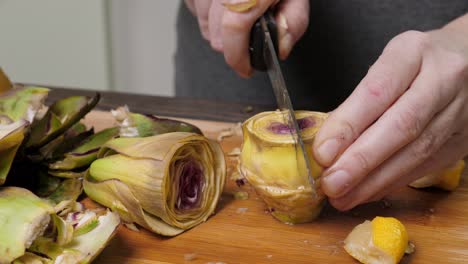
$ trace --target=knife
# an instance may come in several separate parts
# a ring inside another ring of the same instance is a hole
[[[285,123],[291,128],[290,132],[296,148],[296,158],[299,166],[299,160],[303,158],[305,165],[308,179],[311,186],[313,194],[317,196],[315,181],[311,173],[311,165],[301,136],[299,127],[297,122],[289,95],[280,66],[277,54],[278,48],[277,41],[273,42],[273,39],[277,40],[277,29],[275,21],[271,11],[267,11],[256,23],[252,30],[250,47],[251,63],[254,68],[260,71],[266,71],[269,77],[277,103],[277,107],[281,111]]]

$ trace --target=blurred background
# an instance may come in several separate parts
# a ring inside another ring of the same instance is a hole
[[[176,36],[175,27],[177,10],[181,0],[48,0],[33,1],[29,0],[0,0],[0,66],[14,82],[33,83],[53,86],[99,90],[118,91],[146,94],[172,96],[174,92],[174,66],[173,59],[176,46]]]

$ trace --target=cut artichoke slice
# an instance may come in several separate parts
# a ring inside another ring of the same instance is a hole
[[[207,220],[214,211],[225,184],[226,166],[223,153],[218,143],[198,134],[182,132],[174,132],[156,136],[141,138],[120,138],[109,141],[101,150],[96,161],[92,163],[87,177],[84,182],[84,190],[90,198],[118,212],[126,222],[134,222],[156,233],[167,236],[174,236]]]
[[[39,198],[29,191],[25,189],[14,187],[4,187],[0,189],[0,263],[9,263],[25,254],[25,251],[33,242],[38,236],[42,235],[50,221],[50,215],[54,213],[54,208],[49,204]]]
[[[12,164],[17,152],[23,141],[24,137],[25,129],[28,123],[28,122],[24,120],[20,120],[10,124],[0,124],[0,186],[4,184]]]
[[[290,134],[290,128],[283,121],[282,112],[276,111],[274,112],[264,112],[256,115],[245,121],[242,126],[243,132],[243,141],[240,158],[240,172],[254,187],[259,196],[264,200],[273,216],[283,222],[291,224],[307,222],[311,221],[318,216],[325,201],[325,197],[318,187],[316,191],[318,195],[315,199],[309,183],[304,162],[300,163],[297,159],[294,141]],[[318,129],[326,118],[327,114],[318,112],[304,111],[296,111],[296,117],[301,131],[301,135],[307,150],[310,160],[312,176],[316,179],[317,188],[320,184],[319,177],[323,170],[315,160],[312,151],[313,140]]]

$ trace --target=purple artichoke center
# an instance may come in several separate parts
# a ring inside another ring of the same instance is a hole
[[[268,130],[276,134],[288,134],[295,129],[288,126],[288,125],[283,123],[277,122],[272,122],[268,128]],[[307,118],[302,118],[297,120],[300,131],[301,130],[311,127],[315,126],[315,120],[311,117],[305,117]]]
[[[194,208],[199,205],[202,189],[204,184],[203,171],[196,162],[192,160],[182,161],[184,164],[179,180],[178,196],[176,205],[176,209],[181,210],[189,210]]]

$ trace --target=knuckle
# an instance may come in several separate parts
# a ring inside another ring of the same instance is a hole
[[[446,82],[453,83],[463,82],[463,81],[468,79],[468,58],[457,52],[448,52],[446,55],[448,65],[445,67],[446,71],[446,77],[444,81]]]
[[[223,28],[231,32],[240,32],[249,31],[251,26],[252,25],[254,21],[252,20],[250,16],[243,16],[236,13],[230,12],[228,12],[224,14],[222,21],[222,28]]]
[[[423,161],[428,159],[435,153],[438,148],[439,144],[437,142],[437,136],[433,133],[429,131],[428,131],[424,133],[414,142],[414,144],[412,148],[412,156],[418,160]]]
[[[361,151],[357,151],[352,154],[352,160],[353,160],[355,164],[353,165],[356,166],[359,170],[360,171],[364,172],[368,172],[372,169],[370,163],[368,156],[369,155],[366,155],[362,152]]]
[[[383,102],[386,102],[390,97],[390,93],[391,95],[390,89],[395,86],[393,85],[394,80],[388,75],[382,74],[375,74],[374,72],[374,76],[371,78],[366,78],[363,82],[363,86],[367,94],[369,94],[372,98],[373,100],[378,99]]]
[[[416,138],[419,134],[422,128],[422,119],[418,116],[417,111],[414,107],[407,107],[407,109],[397,114],[394,120],[395,128],[400,135],[401,135],[406,143]]]
[[[415,30],[410,30],[402,33],[394,37],[389,43],[389,48],[403,48],[407,49],[409,47],[413,47],[417,50],[421,50],[423,51],[428,49],[431,45],[431,41],[429,36],[427,33]]]

